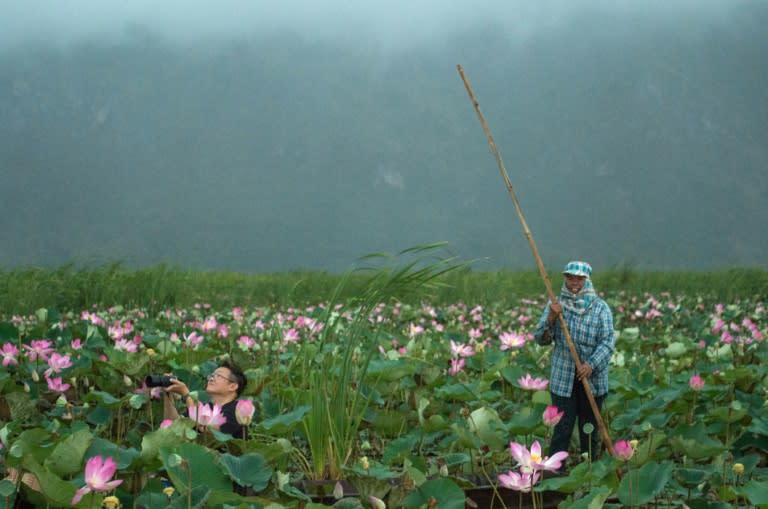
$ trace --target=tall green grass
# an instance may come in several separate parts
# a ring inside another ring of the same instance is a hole
[[[79,311],[95,305],[102,306],[121,305],[131,307],[145,307],[154,310],[168,306],[185,307],[197,303],[208,303],[215,307],[287,305],[302,306],[329,300],[344,275],[318,271],[301,271],[256,274],[216,271],[197,271],[166,265],[137,269],[128,268],[119,262],[93,267],[77,267],[71,264],[53,268],[25,268],[0,271],[0,314],[26,314],[43,307],[67,311]],[[725,301],[743,298],[768,300],[768,270],[753,268],[737,268],[709,271],[638,271],[624,268],[600,272],[593,277],[597,291],[608,293],[622,291],[635,294],[669,292],[673,294],[698,294]],[[475,271],[465,268],[440,276],[438,285],[432,288],[428,297],[436,304],[462,301],[473,304],[514,303],[524,297],[537,297],[544,294],[544,286],[537,271]],[[352,273],[344,286],[341,298],[359,297],[364,290],[368,277],[365,273]],[[551,271],[550,278],[557,293],[562,278],[557,271]],[[402,296],[405,301],[418,297]]]

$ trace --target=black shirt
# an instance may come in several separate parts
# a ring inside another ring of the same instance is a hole
[[[227,433],[238,439],[243,439],[248,437],[243,434],[247,429],[237,422],[235,411],[237,403],[236,398],[222,406],[222,414],[226,418],[226,422],[218,429],[223,433]]]

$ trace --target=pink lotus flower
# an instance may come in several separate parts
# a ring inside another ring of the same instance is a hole
[[[53,352],[52,342],[46,339],[32,340],[30,345],[22,345],[27,352],[27,358],[32,361],[40,360],[47,363],[49,355]]]
[[[246,335],[241,335],[237,341],[237,344],[240,349],[244,351],[248,351],[254,347],[256,343],[253,339]]]
[[[559,423],[565,412],[559,410],[556,406],[552,405],[548,405],[543,413],[543,420],[544,424],[550,427],[553,427]]]
[[[173,424],[173,420],[169,419],[164,419],[160,424],[160,429],[164,429],[169,427]]]
[[[521,388],[529,390],[544,390],[548,387],[549,381],[541,378],[532,378],[529,373],[522,377],[517,380],[517,381]]]
[[[525,345],[526,341],[524,336],[511,332],[503,332],[499,337],[501,343],[500,350],[515,349],[519,348]]]
[[[690,377],[689,381],[689,385],[691,389],[697,392],[701,391],[704,387],[705,383],[702,377],[698,374],[695,374]]]
[[[197,331],[193,331],[189,334],[183,334],[184,341],[187,345],[193,348],[202,343],[205,337],[201,335],[196,332]]]
[[[250,399],[239,399],[236,405],[235,412],[236,419],[238,423],[244,426],[247,426],[251,424],[255,411],[255,407],[253,403]]]
[[[538,472],[517,474],[519,473],[510,470],[507,474],[500,474],[498,477],[499,482],[503,487],[525,493],[527,493],[531,491],[533,487],[539,479],[540,474]]]
[[[71,505],[75,505],[80,502],[84,495],[91,492],[104,492],[109,491],[120,485],[124,481],[120,480],[110,481],[117,469],[117,465],[110,456],[105,459],[100,456],[94,456],[87,461],[85,469],[85,479],[86,485],[78,490],[71,501]]]
[[[204,403],[198,403],[198,405],[189,409],[189,417],[197,422],[199,425],[217,429],[226,422],[226,418],[222,413],[221,407],[217,405],[210,406]]]
[[[414,337],[424,332],[424,328],[422,326],[411,323],[409,325],[409,335],[410,337]]]
[[[2,364],[5,367],[11,365],[18,365],[18,361],[17,358],[19,354],[19,350],[14,344],[10,343],[4,343],[0,351],[0,355],[3,357]]]
[[[121,339],[125,336],[126,332],[120,324],[115,324],[117,325],[109,326],[107,330],[109,337],[115,340]]]
[[[229,326],[226,324],[219,324],[217,328],[217,337],[222,338],[227,338],[229,334]]]
[[[627,461],[633,457],[635,451],[629,441],[623,440],[618,440],[614,445],[614,454],[616,458],[622,461]]]
[[[65,392],[71,387],[70,384],[64,383],[63,382],[61,377],[51,378],[46,377],[48,389],[54,392],[63,393]]]
[[[132,341],[122,338],[115,340],[114,349],[118,351],[123,351],[131,353],[136,353],[138,349],[137,345]]]
[[[455,342],[452,340],[450,340],[452,356],[457,357],[466,357],[473,356],[475,353],[472,346],[460,343]]]
[[[455,376],[463,370],[465,366],[465,362],[463,358],[451,358],[451,366],[448,371],[449,375]]]
[[[562,462],[569,456],[566,451],[557,452],[551,457],[541,457],[541,447],[538,441],[534,441],[531,447],[530,452],[524,445],[514,442],[510,442],[510,451],[512,456],[517,462],[522,473],[531,473],[542,470],[551,471],[556,471],[562,466]]]
[[[45,371],[45,375],[49,376],[54,373],[60,373],[64,369],[71,367],[73,365],[69,355],[62,355],[57,352],[53,352],[48,360],[48,364],[49,368]]]
[[[215,317],[211,316],[206,319],[203,323],[201,329],[204,333],[212,332],[213,331],[217,329],[218,323]]]
[[[71,341],[70,346],[73,350],[80,350],[83,348],[83,344],[81,339],[80,338],[76,338]]]
[[[289,328],[285,333],[284,332],[283,341],[287,343],[292,342],[297,342],[301,339],[300,338],[298,331],[294,328]]]

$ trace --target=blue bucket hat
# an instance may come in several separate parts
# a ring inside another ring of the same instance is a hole
[[[569,274],[579,276],[590,277],[592,272],[592,268],[587,262],[581,261],[570,261],[565,267],[562,274]]]

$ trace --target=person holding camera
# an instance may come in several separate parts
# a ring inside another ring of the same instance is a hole
[[[243,371],[235,364],[225,361],[218,366],[208,377],[205,391],[210,399],[210,405],[220,406],[222,415],[226,418],[226,422],[220,426],[219,431],[229,434],[237,438],[245,438],[245,427],[238,423],[235,412],[238,398],[245,389],[247,380]],[[175,378],[171,378],[170,384],[164,387],[164,418],[174,420],[179,418],[180,416],[175,404],[175,395],[180,396],[187,408],[187,412],[198,405],[197,401],[190,396],[190,390],[185,383]]]

